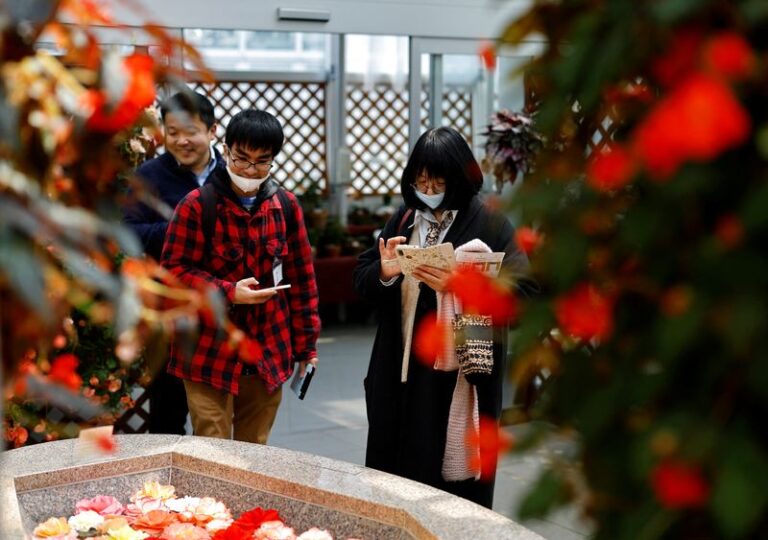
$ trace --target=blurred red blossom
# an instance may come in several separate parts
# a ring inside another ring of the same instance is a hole
[[[587,165],[587,183],[596,190],[602,192],[612,191],[620,188],[629,183],[636,170],[635,161],[628,150],[617,144],[610,144],[591,156]]]
[[[133,125],[145,108],[153,104],[156,94],[156,89],[153,71],[154,65],[153,59],[145,54],[135,53],[123,58],[123,68],[127,72],[128,80],[120,101],[114,106],[108,102],[106,92],[99,90],[90,90],[84,94],[83,98],[87,107],[91,108],[93,112],[87,121],[87,127],[97,132],[114,133]]]
[[[437,321],[436,314],[433,313],[424,317],[419,323],[415,330],[413,344],[413,349],[418,360],[431,367],[434,363],[436,358],[444,352],[446,346],[447,330],[445,325]]]
[[[665,179],[675,172],[681,164],[687,160],[709,161],[721,153],[742,143],[748,138],[751,127],[750,118],[729,87],[719,80],[709,75],[695,74],[686,79],[657,104],[637,128],[634,134],[634,150],[640,157],[651,174],[658,179]]]
[[[756,58],[753,50],[744,37],[734,32],[727,32],[716,35],[707,42],[703,53],[703,62],[706,68],[730,80],[738,81],[746,79],[754,72],[756,65]]]
[[[744,227],[739,217],[733,214],[728,214],[720,218],[717,222],[715,228],[715,236],[720,246],[725,249],[731,249],[738,246],[743,241],[744,235]]]
[[[244,513],[227,528],[215,532],[212,537],[212,540],[240,540],[246,538],[251,538],[255,531],[265,522],[278,521],[282,521],[277,511],[272,509],[267,510],[257,507]]]
[[[76,370],[79,364],[78,358],[74,354],[68,353],[57,356],[52,362],[48,377],[50,381],[60,384],[74,391],[79,391],[82,385],[82,379]]]
[[[527,255],[529,255],[538,248],[541,243],[542,239],[541,235],[534,229],[528,226],[519,227],[515,232],[515,243],[520,250]]]
[[[613,329],[613,299],[599,292],[593,284],[587,283],[580,283],[569,292],[555,300],[555,312],[558,323],[563,331],[571,336],[587,340],[594,338],[601,340],[608,338],[611,334]]]
[[[677,509],[703,506],[707,502],[709,495],[709,486],[705,480],[699,467],[673,461],[664,461],[653,470],[651,478],[651,485],[658,501],[665,507],[671,509]]]
[[[496,65],[496,52],[493,43],[489,41],[484,41],[481,45],[479,49],[479,55],[483,65],[487,70],[491,71],[495,69]]]
[[[4,438],[13,445],[14,448],[18,448],[24,445],[28,438],[28,433],[27,429],[22,426],[15,425],[11,427],[6,427],[4,434]]]
[[[478,448],[479,456],[475,455],[468,464],[471,469],[480,469],[480,480],[485,482],[493,480],[495,476],[499,455],[510,450],[513,445],[513,439],[508,433],[501,429],[497,420],[487,416],[480,416],[479,432],[471,431],[467,436],[467,445],[471,448]]]
[[[109,434],[105,434],[99,436],[96,440],[96,445],[99,450],[103,453],[108,454],[114,454],[117,449],[117,445],[113,435]]]
[[[697,66],[699,54],[704,40],[704,36],[702,30],[698,28],[684,28],[676,32],[664,54],[657,58],[651,68],[652,73],[662,86],[671,87],[692,73]]]
[[[470,267],[462,267],[453,272],[446,285],[447,289],[455,294],[461,303],[463,312],[470,314],[479,314],[491,316],[495,325],[502,325],[517,319],[519,312],[519,301],[510,289],[491,277]]]

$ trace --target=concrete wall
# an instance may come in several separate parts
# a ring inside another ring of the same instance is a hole
[[[152,20],[169,27],[287,31],[300,31],[342,33],[353,33],[477,39],[496,37],[508,22],[530,4],[530,0],[169,0],[155,1],[143,0],[147,12],[137,17],[117,2],[112,12],[118,19],[129,23],[144,20],[149,16]],[[311,22],[277,21],[277,8],[299,8],[328,11],[330,15],[329,22]]]

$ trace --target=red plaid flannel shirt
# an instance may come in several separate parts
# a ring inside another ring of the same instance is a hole
[[[215,233],[210,243],[211,253],[204,253],[205,240],[201,225],[200,190],[194,190],[179,203],[169,224],[162,256],[162,264],[183,282],[195,286],[209,283],[219,288],[229,302],[233,302],[236,282],[244,278],[253,276],[262,283],[270,283],[274,258],[279,257],[283,263],[283,282],[292,285],[261,305],[231,305],[230,317],[239,328],[258,341],[264,355],[255,366],[268,391],[273,392],[290,377],[294,361],[305,361],[316,356],[316,342],[319,332],[318,296],[311,251],[300,207],[294,195],[288,192],[296,225],[286,235],[286,222],[277,193],[264,201],[252,214],[230,195],[218,190]],[[238,382],[243,365],[238,359],[236,351],[226,344],[226,334],[215,326],[201,322],[199,339],[190,357],[181,344],[172,344],[168,372],[180,378],[206,383],[234,394],[238,394]]]

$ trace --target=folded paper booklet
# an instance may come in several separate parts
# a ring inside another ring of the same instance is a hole
[[[480,272],[485,273],[494,277],[498,276],[505,254],[504,252],[483,252],[457,251],[455,254],[456,263],[458,267],[470,267]]]
[[[427,265],[443,269],[450,270],[454,268],[456,263],[453,246],[451,243],[444,243],[424,248],[412,245],[399,245],[396,249],[396,253],[401,270],[404,275],[410,275],[417,266]]]

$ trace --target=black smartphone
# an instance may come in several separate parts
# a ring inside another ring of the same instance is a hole
[[[303,376],[300,376],[298,367],[290,385],[292,391],[297,395],[299,399],[303,400],[304,398],[315,371],[315,366],[312,364],[307,364],[305,372]]]

